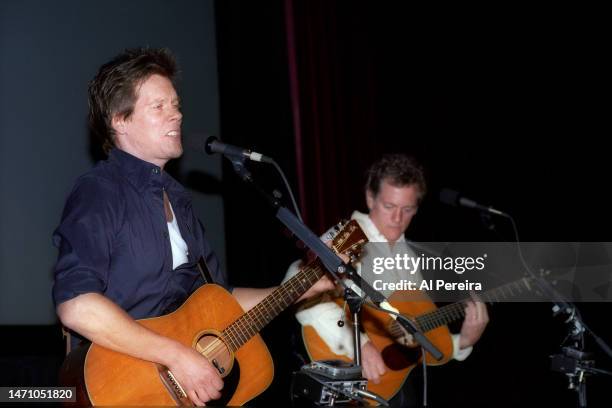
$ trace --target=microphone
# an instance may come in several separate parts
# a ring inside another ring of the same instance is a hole
[[[445,188],[440,191],[440,195],[439,197],[441,202],[453,206],[462,206],[467,208],[471,208],[501,216],[508,217],[508,215],[501,211],[497,210],[492,207],[488,207],[480,204],[472,200],[462,196],[460,193],[451,189]]]
[[[204,145],[204,150],[209,154],[219,153],[231,157],[243,157],[253,161],[259,162],[272,163],[272,159],[259,153],[221,142],[214,136],[209,136]]]

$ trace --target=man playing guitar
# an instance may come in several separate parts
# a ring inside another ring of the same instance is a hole
[[[404,235],[417,211],[420,203],[426,192],[426,185],[421,166],[412,158],[402,154],[392,154],[384,156],[370,167],[367,173],[366,194],[366,202],[370,213],[366,214],[355,211],[352,216],[358,223],[367,236],[370,242],[384,242],[389,244],[376,247],[386,252],[383,256],[393,256],[393,252],[414,254],[406,242]],[[345,313],[338,304],[328,299],[298,311],[296,317],[304,327],[311,326],[334,354],[352,358],[352,330],[345,325],[339,325]],[[482,302],[467,301],[464,320],[460,332],[452,335],[452,357],[457,360],[464,360],[471,353],[472,347],[481,336],[488,322],[487,308]],[[362,333],[361,349],[363,376],[377,385],[388,370],[380,351],[366,335]],[[405,395],[408,387],[404,386],[391,401],[391,406],[407,406],[415,401],[415,395]],[[391,271],[397,279],[421,280],[420,272],[410,276],[404,271]],[[300,265],[298,260],[289,269],[287,276],[293,275]]]

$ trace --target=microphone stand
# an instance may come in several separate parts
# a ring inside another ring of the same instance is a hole
[[[571,339],[572,345],[562,347],[562,354],[551,355],[551,370],[566,374],[568,378],[568,389],[575,390],[578,395],[578,404],[579,408],[587,407],[586,375],[602,374],[612,376],[612,372],[600,369],[594,367],[595,362],[592,358],[592,353],[585,351],[585,332],[590,332],[604,351],[609,352],[606,344],[591,332],[583,321],[580,313],[575,304],[565,300],[553,286],[543,278],[538,277],[535,282],[550,299],[552,306],[553,316],[565,314],[568,333],[566,339]]]
[[[474,203],[469,204],[459,201],[462,205],[499,215],[509,219],[515,234],[518,248],[518,254],[525,269],[545,296],[547,296],[552,304],[553,317],[559,315],[564,314],[568,316],[566,320],[568,335],[561,345],[569,338],[572,342],[572,346],[562,347],[562,354],[551,355],[551,370],[566,374],[569,381],[568,388],[576,391],[578,395],[578,407],[587,407],[586,380],[586,375],[602,374],[612,376],[612,372],[594,367],[595,361],[590,359],[592,354],[585,351],[585,333],[589,333],[604,352],[612,359],[612,349],[585,324],[576,305],[566,299],[545,279],[537,275],[530,269],[522,255],[517,227],[513,217],[508,214],[494,209],[481,206]]]
[[[343,285],[346,299],[353,317],[354,329],[354,352],[356,365],[361,366],[360,340],[360,310],[365,298],[359,295],[340,278],[338,274],[345,274],[378,306],[388,304],[386,298],[361,277],[351,265],[345,263],[308,228],[291,213],[286,207],[282,206],[278,198],[268,194],[254,181],[250,172],[245,166],[245,157],[226,154],[225,156],[231,161],[234,169],[241,179],[255,188],[276,211],[276,217],[318,257],[337,282]],[[441,360],[443,355],[424,335],[410,319],[400,317],[398,321],[414,339],[437,360]]]

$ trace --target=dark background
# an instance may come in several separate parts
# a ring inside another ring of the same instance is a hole
[[[426,165],[430,192],[407,234],[410,239],[426,241],[511,241],[516,239],[507,221],[492,219],[497,228],[490,230],[477,213],[438,204],[438,190],[450,186],[477,200],[509,212],[515,218],[523,241],[608,241],[610,200],[601,183],[609,172],[606,130],[604,68],[602,27],[593,11],[555,8],[473,9],[422,11],[383,2],[293,2],[303,136],[306,159],[306,220],[317,233],[357,209],[366,210],[363,195],[364,169],[383,152],[401,151],[414,154]],[[429,397],[431,406],[575,406],[575,394],[568,390],[564,376],[550,371],[548,356],[557,352],[566,332],[563,323],[552,318],[549,304],[503,304],[490,307],[491,323],[472,355],[466,361],[430,369]],[[280,3],[261,8],[259,4],[224,2],[217,4],[222,127],[226,141],[272,154],[289,174],[296,168],[290,137],[294,130],[289,114],[289,85],[286,74],[285,11]],[[251,216],[267,210],[256,194],[243,187],[227,165],[224,175],[227,188],[238,192],[236,199],[225,198],[227,217],[242,227],[227,230],[228,254],[237,247],[250,256],[228,257],[229,271],[242,270],[255,263],[265,268],[246,278],[249,283],[275,284],[288,259],[282,255],[271,258],[250,242],[254,233],[268,245],[288,245],[276,220]],[[607,334],[609,304],[582,304],[584,316],[599,335]],[[292,317],[281,316],[264,334],[273,351],[290,353],[291,347],[278,331],[284,331]],[[590,379],[589,400],[593,406],[608,406],[605,388],[610,379]],[[288,377],[278,378],[272,388],[275,398],[288,387]],[[262,171],[259,180],[275,179],[274,173]],[[286,359],[277,359],[277,371],[284,370]],[[597,354],[600,365],[611,361]],[[320,153],[307,153],[316,143]]]
[[[226,142],[248,147],[274,157],[287,174],[302,204],[307,224],[317,233],[358,209],[364,211],[363,170],[382,153],[401,151],[416,155],[426,167],[430,191],[408,233],[409,239],[427,241],[515,240],[511,228],[504,220],[493,220],[497,228],[490,230],[479,214],[438,204],[437,193],[443,187],[453,188],[476,200],[513,214],[523,241],[608,241],[610,198],[605,194],[610,166],[604,137],[609,137],[609,67],[601,10],[524,6],[425,11],[386,2],[294,1],[245,2],[221,1],[214,3],[217,50],[220,132],[214,126],[206,131],[220,134]],[[564,376],[550,371],[548,355],[557,352],[565,334],[563,323],[552,319],[549,304],[501,304],[490,307],[491,324],[468,360],[429,370],[430,406],[575,406],[575,393],[567,390]],[[264,287],[279,283],[288,264],[301,253],[259,197],[235,177],[230,167],[224,164],[222,185],[227,268],[235,285]],[[51,384],[63,353],[58,326],[3,326],[6,360],[14,366],[2,385]],[[284,313],[262,332],[277,364],[275,382],[254,404],[288,403],[289,371],[297,368],[292,352],[299,340],[295,336],[297,326],[291,313]],[[294,33],[301,140],[296,144],[286,26],[289,21]],[[582,314],[594,331],[607,338],[610,304],[581,304]],[[607,378],[589,379],[590,406],[608,406]],[[271,169],[251,166],[255,177],[267,187],[281,188],[280,181]],[[594,356],[601,367],[609,366],[610,360],[600,354]],[[159,9],[150,8],[151,18],[159,18]],[[303,155],[302,168],[296,162],[296,151]],[[589,341],[586,348],[595,352],[596,346]]]

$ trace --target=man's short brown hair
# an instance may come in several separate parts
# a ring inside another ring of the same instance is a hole
[[[387,154],[382,157],[371,165],[367,172],[366,190],[377,196],[380,190],[381,182],[386,181],[393,186],[400,187],[415,185],[419,191],[419,203],[426,193],[427,189],[423,169],[415,158],[401,153]]]
[[[89,124],[91,132],[101,141],[104,152],[108,154],[114,145],[115,131],[112,126],[112,121],[115,115],[119,115],[124,118],[129,118],[133,112],[137,96],[137,88],[152,75],[157,74],[164,76],[174,83],[177,67],[175,59],[171,52],[167,49],[136,48],[126,50],[107,63],[101,66],[96,76],[90,81],[88,89],[89,97]]]

